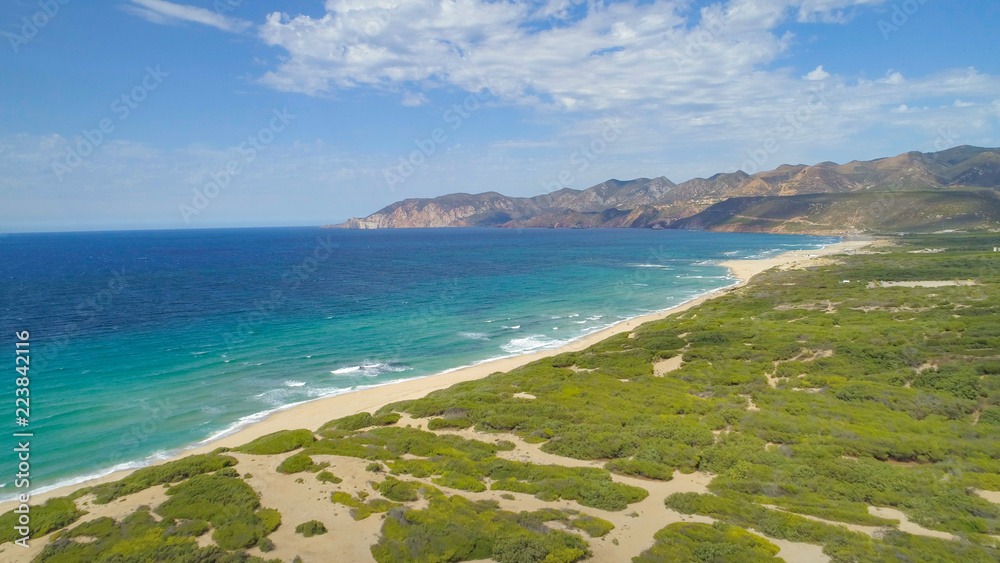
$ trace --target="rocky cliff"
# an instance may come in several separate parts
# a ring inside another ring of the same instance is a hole
[[[460,227],[555,227],[594,228],[599,227],[752,229],[731,218],[723,225],[710,222],[706,217],[719,218],[718,209],[699,220],[683,221],[732,198],[788,197],[812,194],[849,194],[904,191],[953,193],[958,189],[1000,188],[1000,149],[961,146],[935,153],[911,152],[888,158],[839,164],[828,162],[812,165],[782,165],[775,169],[751,175],[744,172],[722,173],[677,184],[664,177],[623,181],[613,179],[584,190],[565,189],[529,198],[505,196],[495,192],[476,194],[451,194],[431,199],[410,199],[392,204],[364,218],[354,218],[333,227],[359,229]],[[839,213],[866,202],[865,198],[843,198],[837,201]],[[856,229],[874,229],[880,221],[878,217],[871,217]],[[780,229],[773,224],[758,223],[753,229],[775,231]],[[937,205],[939,200],[923,196],[918,200],[927,205]],[[847,223],[832,228],[848,231],[856,228]],[[799,219],[808,222],[810,213],[806,212]],[[858,208],[852,211],[864,215],[869,211]],[[827,232],[825,226],[813,230]]]

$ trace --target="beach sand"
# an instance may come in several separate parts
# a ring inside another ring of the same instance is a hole
[[[627,320],[558,348],[489,362],[432,376],[403,381],[309,402],[273,414],[266,419],[205,445],[185,450],[173,459],[211,451],[219,447],[236,447],[261,436],[285,429],[316,429],[328,421],[360,412],[372,412],[389,403],[419,398],[458,383],[483,378],[493,373],[508,371],[540,359],[566,352],[582,350],[613,335],[634,330],[639,325],[687,310],[740,287],[756,274],[776,267],[786,269],[829,263],[827,256],[853,251],[874,242],[870,240],[849,240],[817,250],[790,251],[768,259],[727,261],[720,264],[729,268],[739,283],[661,312]],[[321,538],[330,538],[341,533],[306,539],[291,533],[296,523],[320,517],[331,529],[357,538],[350,549],[341,554],[343,561],[371,561],[368,548],[377,538],[378,527],[375,519],[353,522],[342,508],[329,502],[328,484],[312,483],[307,486],[296,483],[292,477],[275,473],[272,466],[281,460],[273,456],[250,456],[238,454],[240,472],[255,475],[247,481],[262,495],[263,505],[279,508],[285,523],[272,537],[280,549],[265,555],[250,549],[252,554],[291,559],[298,553],[308,560],[324,560],[306,557],[315,554],[331,555]],[[666,509],[662,504],[663,492],[703,492],[711,476],[696,472],[665,483],[646,481],[640,484],[654,493],[648,506],[641,506],[640,513],[655,513],[656,518],[630,518],[624,523],[621,515],[590,509],[586,511],[613,521],[618,526],[612,535],[625,549],[612,548],[610,542],[591,540],[597,554],[617,560],[627,560],[652,544],[652,533],[673,521],[696,521],[701,519],[681,516]],[[90,504],[81,508],[91,511],[80,522],[107,515],[119,518],[141,504],[154,506],[166,498],[158,487],[105,506]],[[360,489],[373,477],[364,471],[365,461],[329,455],[336,475]],[[66,495],[80,488],[121,479],[134,470],[128,470],[31,496],[31,504],[37,506],[49,498]],[[545,454],[536,447],[518,441],[517,457],[526,461],[566,465],[595,464]],[[34,539],[30,550],[0,549],[0,556],[6,560],[29,561],[47,542],[47,537]],[[502,501],[506,510],[532,510],[537,500],[527,495],[518,495],[518,502]],[[504,437],[467,430],[461,433],[486,441],[495,441]],[[0,503],[0,514],[13,509],[16,501]],[[783,556],[793,553],[790,544],[783,547]],[[615,480],[630,482],[634,479],[616,475]],[[415,425],[427,422],[405,418]],[[493,498],[493,494],[483,492],[482,498]],[[328,456],[315,456],[317,461],[323,461]],[[78,504],[86,503],[89,497],[82,497]],[[815,551],[804,544],[805,552]],[[789,563],[800,559],[789,556]]]

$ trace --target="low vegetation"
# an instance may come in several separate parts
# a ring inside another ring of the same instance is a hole
[[[326,534],[328,531],[323,523],[316,520],[310,520],[295,527],[295,532],[307,538],[319,535]]]
[[[328,462],[318,463],[314,463],[311,457],[303,453],[299,453],[287,458],[279,464],[276,470],[280,473],[289,474],[299,473],[304,471],[317,472],[329,466]]]
[[[569,563],[589,557],[590,553],[587,543],[578,536],[546,527],[544,522],[566,519],[561,511],[542,511],[535,513],[515,513],[498,510],[495,503],[470,501],[460,496],[447,496],[435,490],[429,490],[429,507],[422,510],[393,509],[388,514],[383,525],[381,540],[371,549],[375,559],[381,563],[407,561],[416,563],[489,559],[502,563],[530,563],[534,562]]]
[[[778,547],[758,536],[745,531],[740,528],[719,522],[712,525],[697,523],[674,523],[657,532],[654,537],[656,542],[652,547],[633,559],[633,563],[653,563],[670,562],[713,563],[723,561],[754,563],[780,563],[784,560],[774,556],[780,551]]]
[[[286,453],[302,447],[306,447],[315,442],[315,437],[311,431],[305,429],[280,431],[260,437],[234,450],[243,453],[259,455],[272,455]]]
[[[221,449],[208,454],[190,456],[174,461],[139,469],[121,480],[76,491],[71,497],[78,498],[86,494],[95,495],[94,503],[105,504],[122,497],[159,485],[170,483],[176,483],[193,476],[211,472],[235,465],[238,461],[230,456],[220,455]]]

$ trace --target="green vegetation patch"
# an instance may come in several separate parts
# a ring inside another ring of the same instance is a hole
[[[313,472],[317,472],[330,465],[328,462],[318,463],[314,463],[311,457],[303,453],[299,453],[289,457],[282,461],[277,468],[277,472],[285,474],[293,474],[305,471]]]
[[[689,562],[694,563],[738,562],[757,563],[779,563],[785,560],[775,556],[781,549],[766,540],[737,527],[720,522],[710,525],[698,523],[682,523],[672,524],[658,531],[654,536],[656,543],[639,556],[632,559],[633,563]]]
[[[338,484],[342,482],[343,480],[332,473],[324,470],[319,472],[316,477],[318,481],[326,483]]]
[[[209,454],[193,455],[174,461],[139,469],[121,480],[96,486],[86,489],[78,490],[74,495],[78,497],[88,493],[94,493],[96,504],[106,504],[118,498],[147,489],[151,487],[168,483],[175,483],[196,475],[217,471],[223,468],[236,465],[237,460],[230,456],[220,455],[218,450]]]
[[[380,414],[372,415],[366,412],[362,412],[328,422],[318,429],[318,433],[322,435],[337,435],[339,431],[356,431],[365,428],[376,426],[388,426],[396,423],[401,418],[398,413],[389,412]]]
[[[209,529],[207,522],[200,520],[177,520],[166,517],[158,523],[151,515],[147,507],[142,507],[120,521],[104,517],[81,524],[56,538],[46,545],[35,561],[41,563],[66,563],[70,562],[109,563],[159,561],[211,562],[216,563],[265,563],[263,559],[249,555],[241,551],[231,552],[215,546],[199,548],[194,538],[203,534]],[[279,560],[272,560],[267,563],[279,563]]]
[[[825,552],[836,563],[858,562],[893,563],[900,561],[954,561],[984,563],[997,560],[1000,550],[971,543],[931,538],[892,531],[887,532],[878,540],[842,527],[809,520],[797,515],[770,509],[747,501],[693,493],[675,493],[665,501],[668,507],[684,514],[702,514],[743,528],[753,528],[770,537],[792,541],[822,544]]]
[[[277,528],[280,523],[280,516],[276,510],[260,508],[259,497],[253,489],[240,479],[213,475],[198,475],[169,489],[166,494],[171,497],[154,510],[165,518],[201,520],[211,523],[215,530],[212,537],[221,548],[230,550],[250,547]]]
[[[616,527],[613,524],[603,519],[587,515],[583,515],[570,520],[571,525],[576,528],[582,530],[592,537],[603,537]]]
[[[71,524],[87,513],[78,509],[74,501],[67,497],[59,497],[50,499],[40,506],[30,506],[30,538],[35,538],[43,536],[54,530],[63,528]],[[0,544],[13,541],[22,536],[13,527],[20,526],[19,521],[20,514],[10,511],[0,516]]]
[[[303,447],[307,447],[316,441],[311,431],[303,429],[297,430],[285,430],[262,436],[234,450],[244,453],[258,455],[274,455],[288,452]]]
[[[490,559],[503,563],[528,563],[545,561],[551,563],[570,563],[590,556],[589,548],[585,541],[573,534],[549,529],[537,523],[548,517],[532,518],[530,513],[517,514],[496,509],[495,503],[473,502],[459,496],[448,497],[442,494],[431,495],[429,507],[423,510],[394,509],[389,512],[382,526],[382,537],[372,549],[373,556],[381,563],[409,561],[414,563]]]
[[[295,527],[295,532],[307,538],[319,535],[326,534],[328,531],[324,524],[316,520],[310,520]]]

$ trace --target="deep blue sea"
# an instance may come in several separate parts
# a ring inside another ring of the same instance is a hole
[[[1,426],[12,432],[26,430],[15,426],[14,379],[15,331],[31,331],[30,410],[32,492],[149,462],[223,435],[289,405],[398,380],[424,376],[491,359],[555,347],[628,318],[665,309],[735,282],[717,260],[763,257],[789,250],[821,247],[838,239],[822,237],[637,230],[538,230],[462,229],[351,231],[312,228],[16,234],[0,238],[0,338],[10,371],[0,387],[8,407]],[[2,455],[0,462],[0,499],[12,497],[16,458]]]

